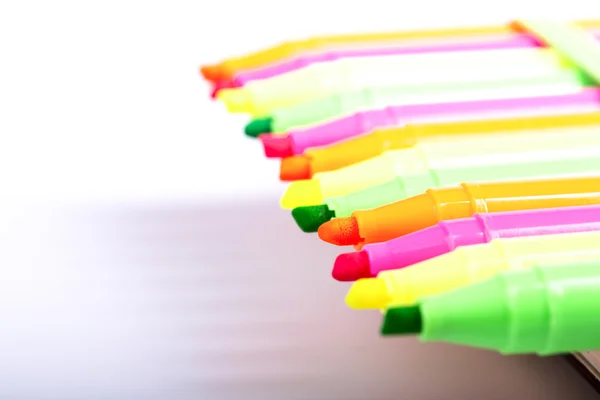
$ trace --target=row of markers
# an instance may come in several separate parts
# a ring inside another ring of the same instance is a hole
[[[268,158],[281,158],[280,179],[291,182],[281,201],[303,231],[316,233],[324,241],[339,246],[354,246],[354,250],[340,255],[335,261],[332,276],[339,281],[354,281],[345,300],[351,308],[383,310],[382,335],[418,335],[422,341],[441,341],[496,350],[505,354],[519,353],[556,354],[600,349],[600,102],[600,20],[567,24],[550,21],[518,21],[504,27],[495,27],[322,37],[287,43],[257,53],[201,68],[202,75],[215,86],[214,95],[232,112],[250,113],[252,119],[245,128],[247,136],[258,137]]]

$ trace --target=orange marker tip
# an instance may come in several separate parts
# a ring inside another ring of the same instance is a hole
[[[355,217],[349,217],[347,218],[338,218],[327,222],[320,226],[318,230],[318,235],[321,240],[336,245],[340,246],[355,245],[362,240],[359,233],[359,229],[357,221]]]
[[[221,69],[219,65],[208,65],[207,66],[203,66],[199,69],[202,75],[205,79],[212,81],[215,81],[220,80],[221,76]]]
[[[312,176],[310,165],[310,159],[303,155],[299,156],[295,156],[283,158],[281,161],[280,170],[280,180],[285,181],[292,181],[306,179],[310,179]]]

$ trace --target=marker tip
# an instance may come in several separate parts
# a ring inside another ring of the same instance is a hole
[[[321,205],[297,207],[292,210],[292,215],[297,224],[303,232],[310,233],[317,232],[319,226],[333,218],[335,218],[335,212],[330,210],[328,206],[324,204]]]
[[[323,203],[322,192],[319,180],[310,180],[301,180],[293,182],[290,184],[281,199],[281,207],[285,209],[292,209],[297,207],[315,205],[319,205]]]
[[[280,171],[280,180],[285,181],[293,181],[305,179],[309,179],[312,177],[311,168],[311,164],[310,159],[306,156],[302,155],[300,156],[296,156],[286,157],[281,160]]]
[[[359,231],[358,223],[355,217],[351,216],[346,218],[337,218],[327,222],[320,226],[318,230],[318,235],[321,240],[335,245],[342,246],[356,245],[362,241]]]
[[[292,144],[290,139],[288,135],[262,134],[259,137],[264,149],[264,153],[267,158],[280,158],[292,156]]]
[[[271,132],[273,119],[270,116],[265,118],[260,118],[254,119],[248,123],[245,127],[244,131],[247,136],[255,138],[262,134]]]
[[[208,66],[203,66],[200,68],[200,72],[205,79],[211,81],[218,81],[221,75],[221,69],[219,65],[206,65]]]
[[[411,306],[389,308],[385,314],[381,328],[381,335],[398,335],[419,334],[422,330],[422,316],[420,307],[417,305],[409,305]]]
[[[339,281],[356,281],[360,279],[373,277],[370,267],[368,255],[366,251],[359,251],[357,252],[345,253],[341,254],[336,258],[332,272],[333,278]]]
[[[353,309],[381,309],[386,307],[391,300],[385,281],[379,278],[369,278],[365,279],[360,279],[353,284],[348,293],[346,299],[346,304]]]
[[[229,112],[234,113],[246,112],[249,111],[250,102],[248,96],[247,92],[242,89],[236,88],[231,89],[227,88],[217,91],[216,98],[224,103]]]

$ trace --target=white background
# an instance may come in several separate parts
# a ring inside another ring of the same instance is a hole
[[[382,340],[378,336],[379,314],[349,311],[342,301],[348,286],[333,281],[328,274],[337,250],[299,231],[288,214],[277,207],[284,186],[277,181],[278,164],[264,159],[259,145],[241,134],[245,118],[228,115],[220,105],[207,99],[208,89],[199,76],[197,66],[284,41],[316,34],[502,23],[518,17],[600,18],[600,5],[594,0],[561,2],[403,1],[336,2],[316,1],[106,1],[98,2],[54,1],[5,1],[0,4],[0,356],[0,398],[5,399],[503,399],[515,398],[590,399],[597,395],[559,359],[502,357],[494,353],[441,345],[422,345],[410,338]]]

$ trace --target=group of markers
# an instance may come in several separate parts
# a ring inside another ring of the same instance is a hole
[[[249,113],[253,119],[246,127],[246,135],[259,138],[268,158],[281,158],[280,180],[292,181],[280,202],[304,232],[316,232],[323,241],[340,246],[354,246],[355,251],[339,255],[331,273],[336,280],[353,282],[346,299],[351,308],[382,310],[382,335],[418,335],[422,341],[441,341],[496,350],[504,354],[529,353],[547,355],[600,349],[600,21],[565,23],[549,21],[517,21],[507,26],[322,37],[290,42],[250,55],[203,67],[200,72],[215,87],[214,96],[232,112]]]

